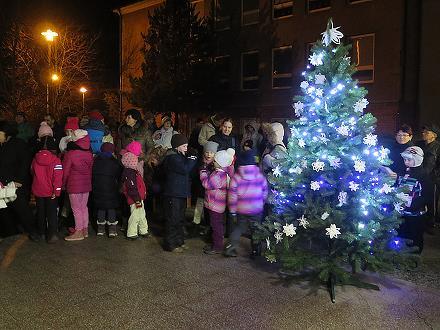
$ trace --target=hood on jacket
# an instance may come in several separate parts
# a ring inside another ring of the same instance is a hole
[[[260,176],[261,174],[259,167],[256,165],[245,165],[243,166],[239,166],[238,169],[238,174],[245,180],[250,181],[254,180]]]
[[[84,126],[85,131],[86,130],[91,129],[105,132],[106,128],[104,123],[100,120],[94,119],[89,119],[89,120],[88,124]]]
[[[51,152],[47,150],[40,150],[35,156],[35,160],[37,164],[43,166],[47,166],[51,164],[56,158],[56,156]]]
[[[284,132],[284,128],[282,124],[277,122],[275,122],[275,123],[263,125],[263,130],[264,130],[268,140],[271,145],[281,144],[285,145],[283,144]]]
[[[250,122],[246,122],[244,126],[243,132],[246,136],[248,134],[246,130],[246,126],[248,126],[248,125],[252,127],[253,127],[254,131],[253,135],[254,134],[258,134],[258,131],[260,127],[260,124],[255,121],[248,121]]]
[[[87,135],[83,137],[74,142],[77,146],[84,150],[89,150],[90,148],[90,137]]]

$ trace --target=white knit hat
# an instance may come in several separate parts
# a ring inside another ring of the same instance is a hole
[[[78,129],[74,131],[74,134],[73,141],[75,141],[75,142],[80,139],[88,135],[88,132],[86,130],[80,129]]]
[[[222,150],[217,152],[214,157],[215,162],[223,168],[226,167],[230,166],[232,164],[235,153],[235,150],[231,148],[226,149],[228,150]]]
[[[413,159],[415,163],[414,166],[415,167],[419,166],[422,164],[424,156],[423,150],[420,147],[414,146],[410,147],[409,147],[403,152],[401,154],[402,157],[408,159]]]

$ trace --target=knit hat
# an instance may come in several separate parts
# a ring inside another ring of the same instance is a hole
[[[171,140],[171,144],[172,148],[177,148],[182,145],[187,144],[188,144],[188,140],[185,135],[181,134],[176,134],[172,136]]]
[[[68,129],[72,130],[76,130],[79,129],[79,118],[77,117],[69,117],[71,118],[67,118],[67,120],[66,124],[64,128],[64,130],[68,130]]]
[[[168,116],[163,116],[161,120],[161,124],[162,126],[167,122],[172,122],[171,118]]]
[[[74,132],[74,134],[73,141],[77,141],[82,138],[83,138],[88,135],[88,132],[86,130],[80,129],[76,129]]]
[[[126,152],[122,155],[121,162],[124,167],[132,169],[137,170],[138,162],[138,157],[134,154],[130,152]]]
[[[235,150],[231,148],[226,149],[228,150],[222,150],[217,152],[214,157],[215,162],[223,168],[226,167],[230,166],[232,164],[235,153]]]
[[[101,145],[100,150],[102,152],[106,152],[113,153],[115,149],[115,147],[113,143],[106,142]]]
[[[257,156],[255,151],[251,149],[252,150],[245,151],[239,154],[237,158],[237,162],[239,166],[254,165],[258,164],[257,163]]]
[[[433,124],[429,124],[431,125],[424,125],[422,128],[422,130],[430,131],[434,133],[438,136],[440,136],[440,129],[437,125]]]
[[[53,132],[51,128],[47,123],[48,122],[42,121],[44,122],[41,122],[38,132],[38,138],[41,138],[45,136],[53,136]]]
[[[127,110],[125,114],[125,116],[131,115],[130,116],[137,121],[140,121],[142,118],[141,113],[137,110],[133,108],[128,110]]]
[[[137,156],[139,156],[142,152],[142,145],[137,141],[133,141],[129,143],[125,148],[127,151],[132,153]]]
[[[218,149],[219,144],[213,141],[207,141],[204,146],[204,152],[211,152],[216,153]]]
[[[100,121],[104,119],[103,115],[98,111],[93,111],[89,113],[89,119],[99,120]]]
[[[415,167],[419,166],[422,164],[424,155],[423,151],[420,147],[414,146],[410,147],[409,147],[403,152],[401,154],[402,157],[408,159],[413,159],[415,163],[414,166]]]

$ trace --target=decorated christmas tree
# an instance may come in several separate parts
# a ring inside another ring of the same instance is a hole
[[[407,196],[394,187],[395,179],[384,171],[391,162],[388,157],[388,150],[378,144],[378,137],[374,134],[376,118],[365,110],[369,102],[365,98],[367,91],[351,78],[356,69],[350,63],[350,45],[344,46],[339,43],[343,35],[330,19],[321,41],[316,42],[312,48],[307,70],[302,73],[303,79],[300,85],[303,95],[295,98],[293,107],[297,120],[290,122],[291,136],[288,143],[287,155],[269,175],[272,191],[273,212],[264,222],[260,232],[267,245],[266,257],[269,262],[280,262],[284,269],[296,271],[306,270],[311,271],[324,281],[330,284],[334,301],[334,282],[347,283],[357,271],[366,269],[374,271],[388,269],[407,260],[403,253],[405,244],[397,236],[396,229],[401,222],[399,211],[403,209]]]

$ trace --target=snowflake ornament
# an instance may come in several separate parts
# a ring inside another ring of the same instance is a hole
[[[325,32],[321,33],[322,37],[322,41],[325,46],[327,46],[332,42],[338,45],[340,44],[340,39],[344,36],[342,32],[341,32],[337,30],[341,27],[336,27],[336,29],[333,25],[333,21],[330,21],[331,25],[329,26]]]
[[[294,103],[295,115],[299,117],[300,116],[302,115],[304,108],[304,104],[302,102],[298,101],[299,102]]]
[[[403,205],[401,203],[397,202],[396,202],[393,204],[394,206],[395,211],[399,212],[399,213],[403,211],[404,209]]]
[[[343,123],[340,127],[336,128],[336,130],[340,135],[344,136],[348,136],[349,134],[349,127],[344,124]]]
[[[310,188],[314,191],[316,191],[320,189],[320,183],[317,181],[312,181],[310,185]]]
[[[316,76],[315,74],[315,84],[320,85],[324,84],[326,79],[325,75],[321,74],[317,74]]]
[[[267,250],[270,250],[270,240],[268,236],[266,239],[266,242]]]
[[[304,171],[298,166],[295,166],[297,167],[291,169],[291,172],[299,175],[300,174]],[[290,173],[290,170],[289,171]]]
[[[305,142],[302,138],[298,140],[298,145],[300,148],[304,148],[306,144],[305,143]]]
[[[358,172],[365,172],[366,167],[365,165],[365,161],[359,160],[355,160],[354,163],[354,169]]]
[[[297,228],[292,225],[294,224],[291,224],[283,226],[283,231],[286,236],[293,237],[295,234],[296,236],[296,230]]]
[[[379,151],[379,155],[378,159],[382,161],[383,160],[384,160],[388,157],[389,151],[390,150],[386,148],[385,149],[382,145]]]
[[[339,207],[344,205],[347,204],[347,192],[343,191],[339,193],[338,198],[339,204],[336,206],[340,206]]]
[[[276,177],[278,177],[282,175],[281,170],[279,165],[277,165],[273,170],[273,175]]]
[[[323,220],[325,220],[329,217],[329,213],[328,212],[324,212],[321,216],[322,221]]]
[[[354,106],[354,111],[357,112],[362,113],[365,108],[366,108],[369,103],[367,99],[363,98],[362,99],[356,102]]]
[[[323,171],[324,167],[325,167],[325,163],[321,161],[318,158],[316,161],[312,163],[312,169],[317,172],[322,171]]]
[[[340,228],[337,228],[335,224],[331,224],[330,227],[326,228],[326,235],[330,237],[330,239],[337,238],[338,238],[338,235],[340,235]]]
[[[306,219],[304,213],[300,218],[296,219],[299,221],[299,226],[302,226],[305,230],[306,228],[306,226],[310,223],[307,221],[307,217]]]
[[[303,89],[307,89],[309,87],[309,83],[306,81],[302,81],[300,85],[301,88]]]
[[[383,193],[387,194],[391,192],[392,192],[392,187],[385,183],[380,190],[381,193]]]
[[[279,231],[276,231],[275,235],[274,233],[274,237],[276,240],[276,244],[277,244],[282,241],[283,237],[283,233]]]
[[[378,136],[371,133],[368,134],[368,135],[363,138],[363,143],[371,147],[376,145],[378,141],[377,137]]]
[[[355,183],[354,181],[350,181],[349,184],[349,189],[352,191],[356,192],[359,188],[359,184]]]
[[[323,89],[319,88],[317,88],[315,93],[318,97],[322,97],[323,95],[323,91],[324,93]]]
[[[334,168],[334,169],[339,168],[342,164],[340,158],[336,157],[333,157],[329,158],[329,160],[330,166]]]
[[[309,56],[309,60],[312,65],[317,66],[321,65],[323,64],[322,57],[323,59],[323,55],[322,53],[318,54],[314,53],[313,54]]]

